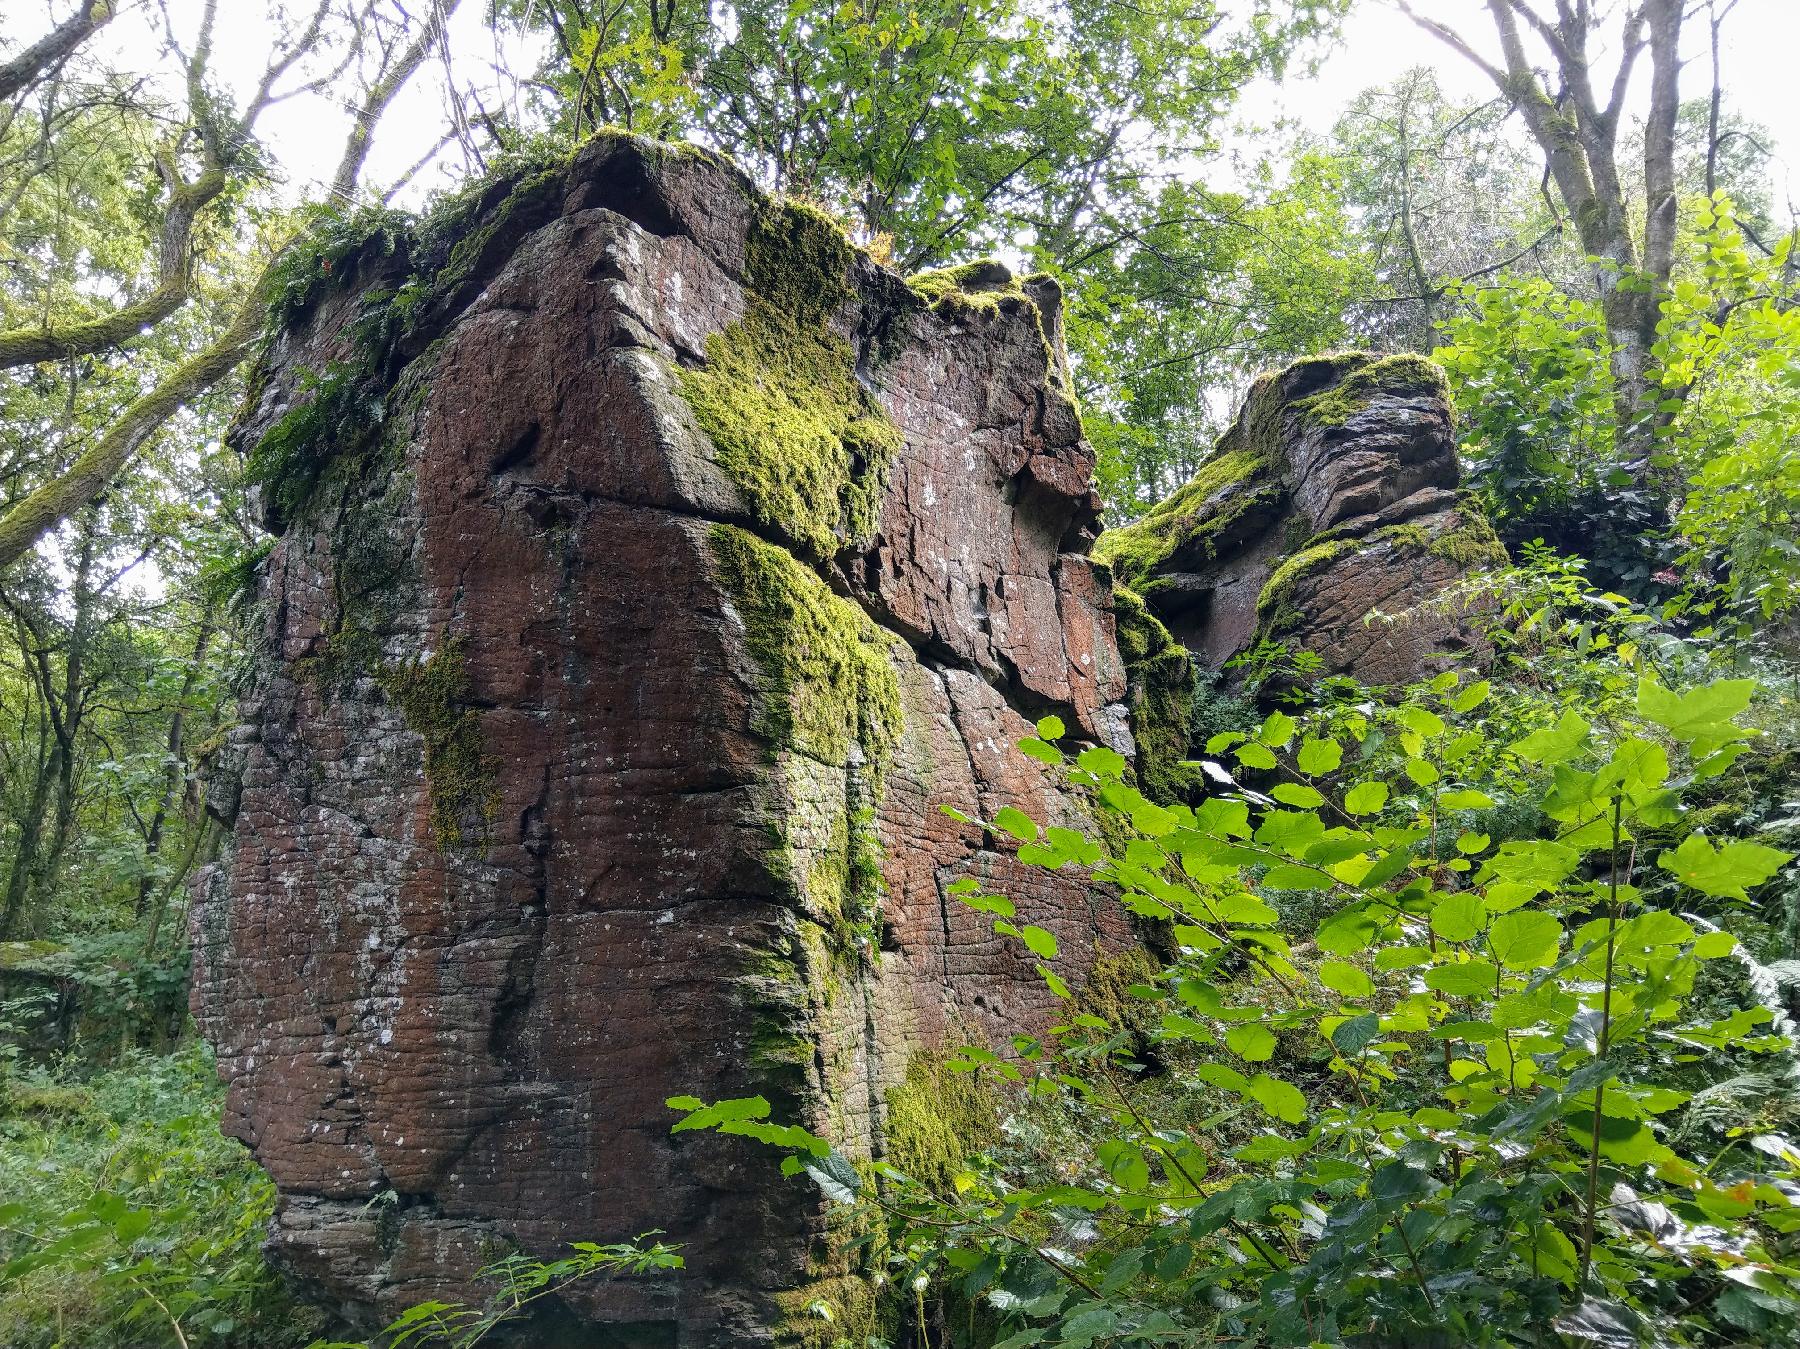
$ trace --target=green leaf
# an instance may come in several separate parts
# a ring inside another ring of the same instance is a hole
[[[848,1205],[855,1201],[862,1188],[862,1181],[853,1164],[833,1149],[823,1157],[806,1163],[804,1167],[805,1173],[816,1182],[828,1201],[841,1205]]]
[[[1344,1057],[1351,1058],[1356,1056],[1380,1035],[1379,1017],[1372,1013],[1366,1013],[1339,1024],[1331,1031],[1330,1038],[1333,1044]]]
[[[1506,969],[1521,970],[1548,966],[1555,961],[1562,934],[1561,924],[1548,914],[1531,910],[1522,910],[1501,915],[1493,924],[1488,933],[1489,946],[1495,957]]]
[[[1471,711],[1487,699],[1491,688],[1489,681],[1481,680],[1469,685],[1460,693],[1450,698],[1447,703],[1455,712],[1464,713]]]
[[[1470,789],[1457,789],[1442,793],[1439,799],[1441,808],[1448,810],[1462,810],[1485,809],[1493,806],[1495,802],[1491,796],[1478,790]]]
[[[1027,925],[1018,933],[1026,946],[1035,954],[1046,959],[1054,959],[1057,955],[1058,949],[1056,939],[1049,931],[1037,926]]]
[[[713,1128],[726,1123],[765,1119],[769,1115],[771,1107],[768,1101],[760,1096],[727,1100],[708,1106],[689,1096],[681,1096],[668,1099],[665,1103],[669,1108],[690,1112],[672,1126],[671,1133]]]
[[[1585,741],[1591,729],[1590,724],[1572,710],[1564,713],[1554,727],[1541,729],[1510,746],[1512,752],[1531,761],[1548,765],[1564,761],[1577,752]]]
[[[1232,1026],[1226,1033],[1226,1044],[1230,1050],[1249,1062],[1264,1062],[1271,1058],[1277,1045],[1276,1036],[1260,1021]]]
[[[1020,842],[1034,842],[1038,836],[1037,826],[1026,813],[1010,806],[1004,806],[996,814],[993,821],[994,825]]]
[[[1324,986],[1348,997],[1359,998],[1371,996],[1375,990],[1374,982],[1365,971],[1353,964],[1340,960],[1330,960],[1321,965],[1318,976]]]
[[[1253,769],[1273,769],[1277,764],[1276,757],[1269,748],[1259,743],[1252,742],[1241,746],[1234,751],[1234,756],[1240,764]]]
[[[1383,925],[1375,915],[1375,911],[1371,906],[1357,905],[1343,910],[1324,921],[1315,932],[1315,941],[1321,950],[1334,955],[1352,955],[1365,950],[1374,940]]]
[[[1076,763],[1079,768],[1105,780],[1115,781],[1121,777],[1126,770],[1127,762],[1117,751],[1101,746],[1086,748],[1077,756]]]
[[[1472,892],[1459,892],[1446,897],[1433,908],[1430,918],[1432,930],[1442,939],[1457,943],[1469,941],[1481,931],[1487,920],[1486,904]]]
[[[1304,1096],[1295,1086],[1259,1073],[1248,1083],[1247,1094],[1270,1115],[1286,1123],[1297,1124],[1304,1122],[1307,1117],[1307,1104]]]
[[[1440,965],[1426,971],[1422,979],[1429,989],[1452,996],[1479,997],[1492,996],[1499,972],[1494,963],[1484,960],[1474,960],[1464,963]]]
[[[1306,739],[1296,756],[1296,764],[1302,773],[1315,777],[1334,772],[1341,766],[1343,755],[1342,747],[1335,739],[1327,738]]]
[[[1263,744],[1277,748],[1284,746],[1291,740],[1297,728],[1297,724],[1294,718],[1278,710],[1269,714],[1258,734],[1258,738]]]
[[[1060,750],[1040,739],[1028,737],[1018,741],[1018,747],[1023,754],[1034,760],[1053,767],[1061,765],[1064,761],[1064,756]]]
[[[1314,788],[1300,784],[1286,782],[1277,784],[1270,790],[1270,794],[1277,800],[1285,804],[1304,809],[1314,809],[1324,804],[1324,796]]]
[[[1345,795],[1343,804],[1346,813],[1359,816],[1375,814],[1382,810],[1388,800],[1389,790],[1385,783],[1375,781],[1357,783]]]
[[[1416,757],[1407,759],[1404,765],[1404,773],[1412,782],[1422,787],[1431,786],[1439,780],[1439,770],[1430,761]]]
[[[1720,680],[1679,695],[1653,680],[1646,680],[1639,686],[1638,711],[1649,720],[1665,728],[1677,740],[1688,743],[1710,736],[1732,737],[1731,720],[1748,708],[1758,686],[1754,679]]]
[[[1066,734],[1066,728],[1062,720],[1058,716],[1050,715],[1037,721],[1036,728],[1038,734],[1041,739],[1048,742],[1058,740]]]
[[[1665,850],[1658,857],[1658,866],[1673,873],[1687,886],[1710,896],[1746,899],[1748,889],[1763,884],[1792,859],[1794,855],[1760,844],[1743,841],[1730,842],[1716,850],[1704,835],[1694,833],[1672,851]]]

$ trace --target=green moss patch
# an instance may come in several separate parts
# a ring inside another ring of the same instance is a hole
[[[1293,591],[1300,581],[1323,570],[1339,558],[1358,549],[1357,540],[1340,537],[1324,537],[1286,558],[1270,576],[1258,598],[1257,609],[1259,625],[1265,635],[1287,630],[1297,625],[1301,617],[1293,605]]]
[[[718,524],[711,529],[708,542],[722,583],[745,624],[748,646],[768,682],[759,713],[759,729],[774,744],[833,766],[846,764],[855,745],[877,783],[884,772],[902,725],[899,683],[891,658],[892,640],[855,604],[833,593],[816,574],[786,551],[736,527]]]
[[[1102,532],[1094,547],[1094,556],[1110,564],[1123,582],[1141,591],[1154,587],[1155,572],[1180,546],[1198,543],[1210,557],[1213,542],[1252,509],[1277,504],[1283,491],[1268,472],[1270,462],[1256,449],[1226,447],[1222,445],[1203,465],[1195,477],[1132,525]]]
[[[1376,358],[1368,353],[1347,353],[1327,359],[1339,363],[1343,374],[1330,388],[1293,402],[1295,411],[1317,426],[1342,426],[1380,395],[1412,392],[1422,388],[1437,391],[1448,403],[1449,391],[1443,369],[1424,357],[1409,353]]]
[[[746,247],[746,309],[742,318],[706,341],[706,364],[679,372],[680,386],[697,420],[714,444],[719,463],[737,485],[758,524],[784,536],[815,558],[829,558],[847,543],[866,542],[874,534],[890,466],[903,441],[898,430],[857,378],[854,351],[828,324],[848,298],[852,248],[834,221],[799,203],[764,203],[755,211]]]
[[[777,755],[795,755],[787,770],[793,802],[779,841],[814,916],[833,930],[842,951],[859,935],[870,944],[881,897],[881,855],[874,813],[903,723],[899,683],[893,659],[893,640],[853,603],[833,593],[813,570],[784,550],[734,526],[717,525],[708,538],[719,579],[744,624],[748,649],[765,681],[756,709],[756,727]]]
[[[470,706],[470,686],[463,643],[452,640],[428,661],[387,669],[379,676],[383,688],[399,707],[409,728],[424,741],[424,766],[430,797],[430,824],[438,851],[447,853],[460,846],[485,846],[498,800],[494,765],[483,745],[478,713]],[[481,822],[471,830],[472,819]]]
[[[1136,749],[1136,771],[1141,789],[1154,800],[1167,802],[1185,799],[1193,785],[1191,770],[1182,767],[1190,752],[1190,722],[1196,677],[1189,652],[1175,640],[1130,587],[1115,586],[1113,601],[1118,644],[1126,666],[1132,706],[1132,731]]]
[[[998,1138],[1001,1113],[997,1092],[974,1073],[951,1071],[940,1057],[923,1053],[912,1056],[904,1081],[887,1092],[883,1131],[883,1160],[909,1176],[943,1193],[953,1192],[953,1181],[969,1156]]]

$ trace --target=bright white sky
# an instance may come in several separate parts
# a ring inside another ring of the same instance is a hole
[[[1387,0],[1360,0],[1338,45],[1311,75],[1299,69],[1278,85],[1267,81],[1252,89],[1241,108],[1244,121],[1265,125],[1284,117],[1316,132],[1328,129],[1342,108],[1364,88],[1389,82],[1414,64],[1438,68],[1447,94],[1486,99],[1494,92],[1481,72],[1405,19]],[[1778,159],[1775,188],[1778,214],[1790,196],[1800,197],[1800,100],[1795,95],[1794,57],[1800,50],[1800,0],[1740,0],[1726,28],[1724,71],[1728,105],[1770,129]],[[282,105],[269,112],[259,131],[290,174],[289,193],[296,198],[317,191],[331,176],[347,119],[342,111],[314,97]],[[445,124],[443,69],[434,64],[419,72],[383,123],[365,176],[373,182],[391,182],[429,147]],[[228,0],[220,7],[220,72],[235,82],[253,80],[263,67],[268,0]],[[485,21],[485,0],[465,0],[452,25],[450,43],[459,81],[491,85],[490,62],[507,55],[513,70],[529,69],[532,60],[522,53],[495,53]],[[161,43],[146,0],[112,26],[107,38],[116,53],[150,65]],[[1415,0],[1415,7],[1478,35],[1488,32],[1480,0]],[[1683,93],[1697,97],[1708,82],[1704,16],[1689,22],[1690,64]],[[167,0],[184,35],[194,31],[200,0]],[[45,0],[0,0],[0,11],[43,13]],[[442,179],[427,178],[402,199],[409,205]]]

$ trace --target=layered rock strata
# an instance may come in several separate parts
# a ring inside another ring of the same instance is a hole
[[[693,151],[611,136],[475,187],[418,227],[387,220],[329,239],[288,271],[280,332],[237,429],[279,540],[260,572],[252,688],[210,799],[230,842],[198,887],[193,1005],[229,1083],[225,1128],[250,1145],[279,1188],[272,1253],[317,1296],[367,1324],[420,1299],[473,1300],[494,1257],[663,1229],[687,1259],[681,1275],[573,1287],[557,1313],[620,1344],[715,1346],[805,1339],[811,1303],[855,1309],[867,1296],[805,1186],[780,1179],[770,1153],[744,1141],[671,1133],[667,1096],[763,1097],[856,1156],[922,1156],[957,1104],[934,1085],[933,1052],[1045,1024],[1055,1002],[1028,958],[944,893],[957,876],[982,874],[1059,942],[1058,973],[1077,986],[1102,952],[1131,938],[1121,912],[1073,878],[1024,867],[938,803],[1074,822],[1079,808],[1013,744],[1052,711],[1078,739],[1130,749],[1107,583],[1087,556],[1098,516],[1090,452],[1062,380],[1056,286],[990,268],[905,282],[850,248],[829,221],[761,195],[728,163]]]

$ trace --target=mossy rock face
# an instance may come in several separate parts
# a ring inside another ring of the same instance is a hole
[[[1479,645],[1467,616],[1437,603],[1469,571],[1506,564],[1506,556],[1477,506],[1457,494],[1459,476],[1446,383],[1439,368],[1419,356],[1352,352],[1305,360],[1255,381],[1238,416],[1194,478],[1135,523],[1103,533],[1095,550],[1174,637],[1209,667],[1230,672],[1236,657],[1255,651],[1262,666],[1305,650],[1321,656],[1325,673],[1344,673],[1371,683],[1400,683],[1430,672],[1437,656]]]
[[[756,521],[818,559],[828,559],[845,546],[866,543],[874,533],[892,459],[901,446],[900,433],[857,377],[855,354],[830,324],[851,296],[846,280],[853,253],[839,226],[815,210],[795,203],[765,203],[755,211],[746,250],[746,309],[742,318],[706,340],[706,364],[679,373],[688,405],[716,448],[718,461],[743,494]]]
[[[716,156],[611,134],[511,160],[419,221],[387,214],[343,222],[291,266],[234,444],[248,453],[279,539],[260,566],[255,670],[232,796],[239,832],[196,901],[195,1013],[235,1081],[226,1127],[248,1139],[284,1197],[272,1255],[317,1298],[378,1324],[422,1295],[467,1302],[487,1251],[555,1256],[565,1243],[667,1226],[690,1268],[656,1284],[571,1288],[565,1312],[598,1339],[818,1345],[905,1332],[909,1312],[877,1301],[862,1239],[744,1138],[670,1134],[670,1097],[768,1098],[772,1118],[813,1128],[861,1166],[885,1155],[941,1180],[995,1121],[980,1086],[917,1048],[1047,1031],[1065,1007],[1039,976],[946,900],[951,877],[1005,869],[1004,844],[936,808],[1017,805],[1048,821],[1087,827],[1084,803],[1013,746],[1053,711],[1073,744],[1129,745],[1107,570],[1085,556],[1099,508],[1057,337],[1056,283],[983,264],[907,281],[880,268],[819,211],[767,198]],[[1129,915],[1074,875],[1046,874],[1017,899],[1022,917],[1057,937],[1057,974],[1078,989],[1099,951],[1130,944]],[[1172,727],[1180,723],[1184,656],[1147,612],[1126,634]],[[620,1227],[593,1231],[595,1193]],[[434,1202],[449,1177],[457,1211]]]

